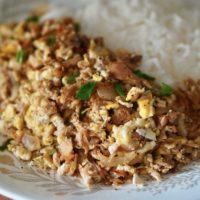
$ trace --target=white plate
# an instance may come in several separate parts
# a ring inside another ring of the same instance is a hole
[[[14,199],[40,199],[44,200],[49,199],[61,200],[59,199],[78,200],[100,200],[104,199],[127,200],[155,200],[157,199],[161,200],[165,199],[188,200],[200,200],[200,166],[198,163],[191,165],[181,173],[169,176],[163,182],[152,182],[142,188],[138,188],[132,185],[128,185],[118,188],[97,186],[91,190],[86,189],[84,185],[82,185],[78,179],[65,176],[60,177],[51,171],[50,174],[29,167],[27,164],[20,161],[11,154],[7,152],[0,153],[0,193]]]
[[[80,182],[79,180],[65,176],[61,177],[52,172],[49,175],[43,172],[29,167],[26,163],[21,162],[8,152],[0,153],[0,193],[13,199],[20,199],[27,200],[31,199],[44,200],[58,200],[62,199],[75,200],[105,200],[109,199],[122,200],[157,200],[155,199],[163,200],[167,199],[174,200],[172,199],[180,200],[200,200],[200,166],[197,162],[189,166],[181,173],[169,176],[163,181],[159,183],[157,182],[152,182],[142,188],[138,188],[132,185],[127,185],[120,188],[106,187],[98,186],[91,190],[86,189]],[[0,0],[0,21],[12,20],[17,18],[24,17],[27,11],[39,1],[25,0]],[[85,1],[78,0],[80,1],[67,1],[71,8],[81,6]],[[47,2],[49,0],[42,0]]]

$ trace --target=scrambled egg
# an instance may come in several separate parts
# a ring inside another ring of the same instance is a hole
[[[108,110],[112,109],[116,109],[120,106],[119,105],[118,103],[108,102],[106,106],[104,107]]]
[[[131,143],[131,137],[133,130],[135,127],[135,123],[132,121],[130,121],[126,123],[125,124],[118,127],[117,126],[113,126],[113,137],[117,140],[115,141],[119,144],[122,144],[127,145]]]
[[[147,92],[139,99],[137,101],[139,108],[139,112],[140,116],[144,119],[151,117],[155,114],[155,110],[153,106],[154,100],[151,92],[149,91]]]
[[[104,78],[96,74],[93,75],[93,80],[97,82],[99,82]]]
[[[7,106],[2,114],[2,119],[6,121],[7,122],[11,121],[14,117],[16,113],[16,112],[13,105],[12,104],[8,104],[8,106]]]
[[[140,94],[141,96],[142,92],[143,94],[145,90],[143,87],[142,89],[138,87],[132,87],[129,91],[126,97],[126,101],[132,101],[132,102],[136,101]]]
[[[34,105],[31,105],[28,109],[25,116],[25,121],[27,125],[28,128],[32,129],[35,134],[37,135],[41,135],[43,132],[45,128],[45,124],[43,124],[43,123],[39,121],[37,117],[35,117],[36,113],[35,113],[36,111]]]

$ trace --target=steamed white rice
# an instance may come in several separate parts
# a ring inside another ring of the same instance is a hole
[[[116,0],[112,1],[104,0],[84,0],[78,10],[75,5],[73,12],[69,12],[73,9],[68,7],[68,12],[66,12],[66,7],[61,7],[55,4],[52,13],[48,14],[48,17],[57,15],[70,14],[81,22],[83,32],[93,36],[103,36],[106,42],[106,45],[113,49],[117,49],[122,48],[127,49],[133,52],[141,53],[143,56],[143,70],[153,75],[160,81],[174,84],[185,78],[190,77],[197,79],[200,78],[200,15],[199,11],[200,5],[197,1],[192,1],[176,0],[175,2],[171,0],[162,1],[154,0]]]

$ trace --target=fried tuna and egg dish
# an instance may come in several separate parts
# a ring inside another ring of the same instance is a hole
[[[102,183],[108,185],[119,185],[129,182],[139,185],[143,185],[146,179],[155,179],[160,181],[164,174],[179,171],[185,165],[200,158],[200,124],[199,120],[200,112],[200,82],[188,79],[179,87],[173,89],[170,85],[156,82],[155,78],[145,73],[140,70],[142,55],[133,54],[123,50],[114,52],[106,48],[102,38],[90,38],[80,33],[80,26],[77,22],[70,18],[54,20],[46,20],[40,23],[37,16],[32,16],[19,23],[0,25],[0,132],[9,139],[1,146],[0,150],[8,149],[18,158],[44,170],[54,170],[61,175],[80,176],[87,187],[91,187],[94,183]]]

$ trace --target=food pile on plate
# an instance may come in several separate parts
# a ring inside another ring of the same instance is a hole
[[[151,178],[160,181],[163,174],[177,171],[184,165],[200,158],[200,83],[187,79],[181,88],[175,89],[164,83],[158,84],[154,77],[144,73],[139,69],[141,62],[142,56],[124,51],[113,52],[104,46],[102,38],[90,38],[80,33],[80,25],[71,18],[67,18],[40,22],[38,16],[32,16],[18,23],[0,25],[0,132],[9,139],[0,147],[2,151],[7,148],[19,159],[30,162],[30,164],[45,170],[56,170],[59,175],[66,175],[81,176],[85,184],[90,187],[95,183],[102,183],[108,185],[120,185],[128,182],[132,182],[137,185],[143,185],[145,180]]]

